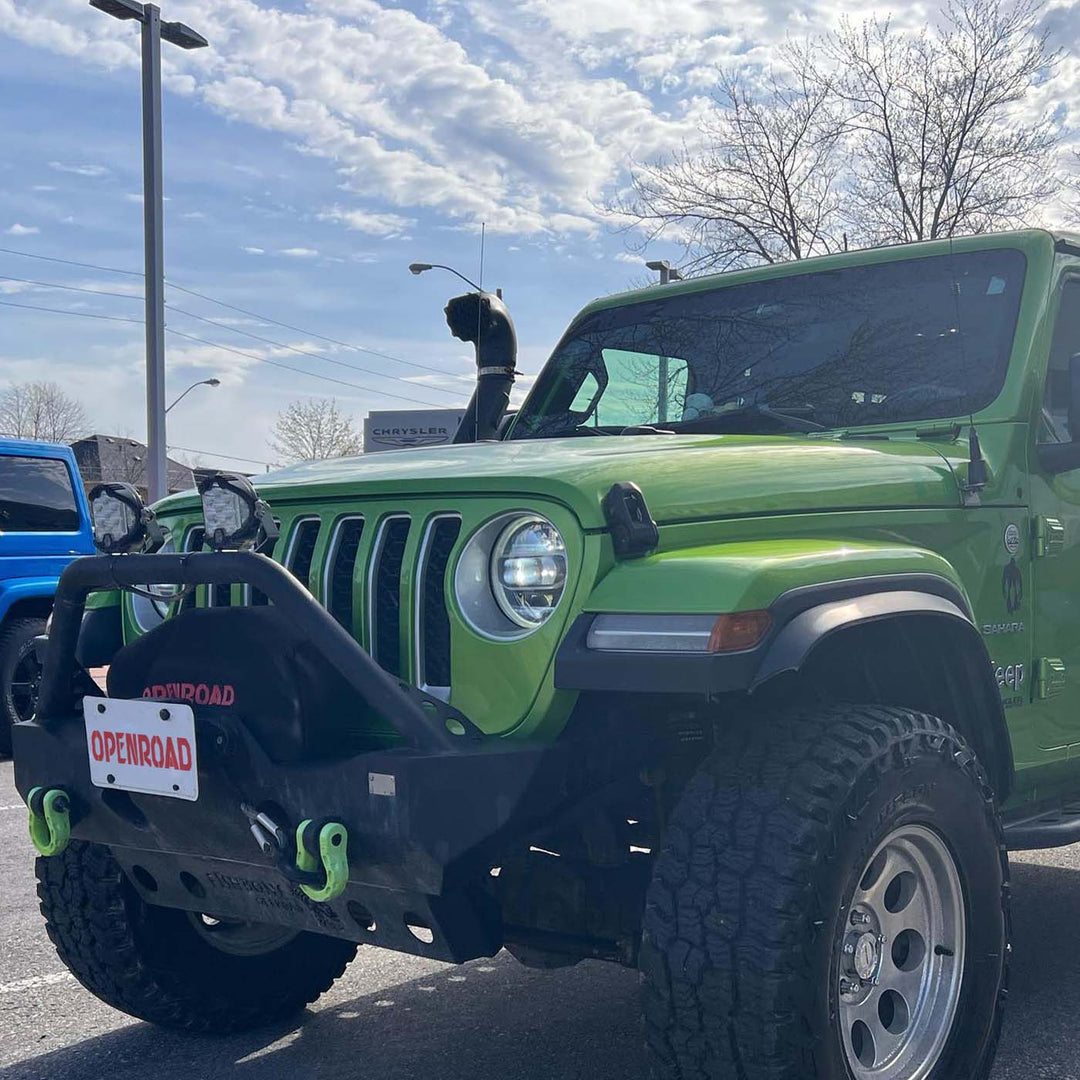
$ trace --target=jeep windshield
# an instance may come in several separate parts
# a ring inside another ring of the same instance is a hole
[[[991,249],[825,270],[651,299],[589,313],[571,327],[542,372],[509,433],[511,439],[664,431],[779,433],[962,416],[985,407],[998,395],[1005,377],[1017,319],[1025,269],[1025,255],[1014,249]]]

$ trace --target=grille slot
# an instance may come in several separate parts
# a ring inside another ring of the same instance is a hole
[[[426,531],[419,558],[420,571],[416,594],[417,600],[416,626],[417,630],[416,652],[419,684],[426,692],[448,699],[451,683],[451,627],[446,601],[446,582],[451,553],[461,531],[461,519],[456,515],[442,515],[431,520]]]
[[[409,515],[394,515],[384,519],[380,526],[370,570],[368,594],[370,627],[369,641],[373,658],[389,673],[399,678],[402,674],[401,631],[401,580],[405,550],[411,526]]]
[[[321,525],[319,518],[307,518],[301,520],[295,525],[284,565],[306,588],[308,587],[315,548]]]
[[[184,552],[197,552],[203,549],[205,541],[205,529],[201,526],[196,526],[189,529],[184,538],[183,548]],[[194,589],[183,597],[177,606],[177,614],[197,605],[196,592]]]
[[[353,594],[353,586],[356,563],[365,520],[361,517],[342,518],[337,524],[331,541],[324,586],[324,601],[333,617],[347,630],[355,636]]]
[[[250,606],[269,606],[269,600],[268,596],[260,590],[248,585],[244,586],[245,603]],[[280,539],[276,538],[264,547],[263,552],[269,559],[273,557]],[[275,518],[275,523],[280,530],[280,521]]]

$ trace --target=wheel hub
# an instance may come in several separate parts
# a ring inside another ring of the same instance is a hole
[[[859,936],[854,944],[852,963],[853,972],[862,980],[867,981],[871,980],[877,972],[880,959],[878,939],[875,934],[867,932]]]
[[[909,825],[893,831],[878,847],[858,881],[839,941],[836,1018],[849,1067],[856,1080],[924,1080],[938,1062],[955,1017],[962,979],[966,925],[961,884],[951,852],[937,833],[922,826]]]

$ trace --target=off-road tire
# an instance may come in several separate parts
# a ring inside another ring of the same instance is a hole
[[[839,1033],[834,953],[858,878],[883,837],[908,823],[928,825],[944,839],[961,877],[967,926],[967,948],[955,1023],[927,1080],[985,1080],[996,1053],[1006,989],[1009,933],[1008,862],[1000,824],[985,773],[961,736],[941,720],[901,708],[833,706],[754,717],[724,727],[719,745],[687,787],[672,814],[648,894],[640,959],[648,1049],[656,1076],[669,1080],[839,1080],[851,1076]]]
[[[34,639],[45,632],[45,619],[36,617],[22,617],[8,620],[0,631],[0,757],[11,756],[11,726],[20,720],[12,689],[12,681],[17,667],[34,647]]]
[[[220,952],[197,934],[187,913],[146,904],[137,894],[106,847],[74,841],[61,856],[37,860],[38,894],[48,933],[64,963],[84,987],[106,1003],[133,1016],[172,1029],[201,1034],[224,1034],[250,1029],[276,1021],[315,1001],[343,972],[357,950],[354,943],[304,932],[270,953],[254,957],[240,957]]]

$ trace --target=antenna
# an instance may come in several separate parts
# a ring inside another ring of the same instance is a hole
[[[481,229],[480,251],[479,260],[479,268],[478,281],[481,291],[483,291],[484,260],[485,246],[486,222],[481,222]]]
[[[479,258],[477,322],[476,351],[479,359],[481,342],[483,311],[483,276],[486,230],[486,222],[482,221]],[[479,431],[479,407],[474,414],[474,443],[478,441]],[[480,377],[478,372],[478,388]]]

